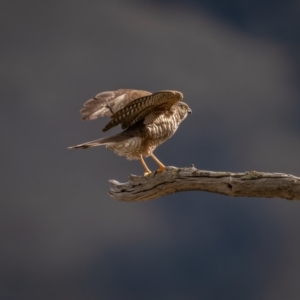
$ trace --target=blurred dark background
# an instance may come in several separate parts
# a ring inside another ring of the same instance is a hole
[[[186,192],[143,203],[121,203],[107,196],[109,178],[125,182],[129,174],[142,174],[143,170],[137,161],[130,162],[101,147],[84,151],[66,150],[68,146],[105,136],[101,130],[107,120],[81,122],[79,112],[84,101],[101,91],[128,88],[149,90],[174,89],[182,91],[193,112],[181,125],[174,137],[156,150],[156,155],[167,165],[188,166],[192,163],[199,169],[230,171],[246,171],[250,170],[291,173],[299,177],[300,129],[299,113],[300,43],[299,1],[267,0],[263,1],[217,0],[153,1],[113,0],[5,1],[1,2],[1,57],[0,84],[1,102],[1,196],[0,299],[263,299],[267,300],[300,299],[299,277],[300,273],[300,203],[277,199],[233,198],[200,192]],[[152,169],[156,166],[147,159]]]

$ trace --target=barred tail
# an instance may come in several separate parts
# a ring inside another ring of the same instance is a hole
[[[77,149],[82,148],[80,149],[85,149],[89,148],[103,145],[112,144],[116,143],[121,142],[129,138],[130,138],[130,136],[122,135],[116,135],[108,137],[92,141],[77,145],[68,147],[68,149]]]

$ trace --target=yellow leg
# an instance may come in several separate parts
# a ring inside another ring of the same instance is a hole
[[[157,164],[158,164],[159,168],[156,172],[161,173],[159,172],[163,172],[166,168],[165,165],[164,165],[160,162],[156,156],[155,157],[153,153],[151,154],[150,155]]]
[[[143,155],[140,155],[139,160],[141,163],[145,171],[144,176],[146,176],[152,173],[151,171],[147,166],[142,156]]]

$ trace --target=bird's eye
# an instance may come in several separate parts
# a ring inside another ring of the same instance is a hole
[[[187,110],[187,107],[185,105],[181,105],[181,108],[185,110]]]

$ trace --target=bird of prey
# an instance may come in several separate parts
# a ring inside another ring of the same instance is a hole
[[[140,161],[145,171],[145,176],[151,173],[143,158],[150,156],[158,164],[159,168],[156,172],[161,172],[165,170],[165,166],[154,156],[153,152],[155,148],[168,139],[175,133],[179,125],[191,111],[189,107],[186,103],[182,102],[183,96],[181,92],[169,90],[165,90],[154,93],[142,90],[124,89],[120,89],[115,91],[107,91],[99,93],[93,98],[84,103],[84,108],[80,110],[83,120],[91,120],[106,116],[111,119],[103,129],[104,132],[120,124],[123,130],[118,134],[85,143],[70,147],[68,149],[83,149],[103,145],[117,154],[125,157],[130,160],[136,159]]]

